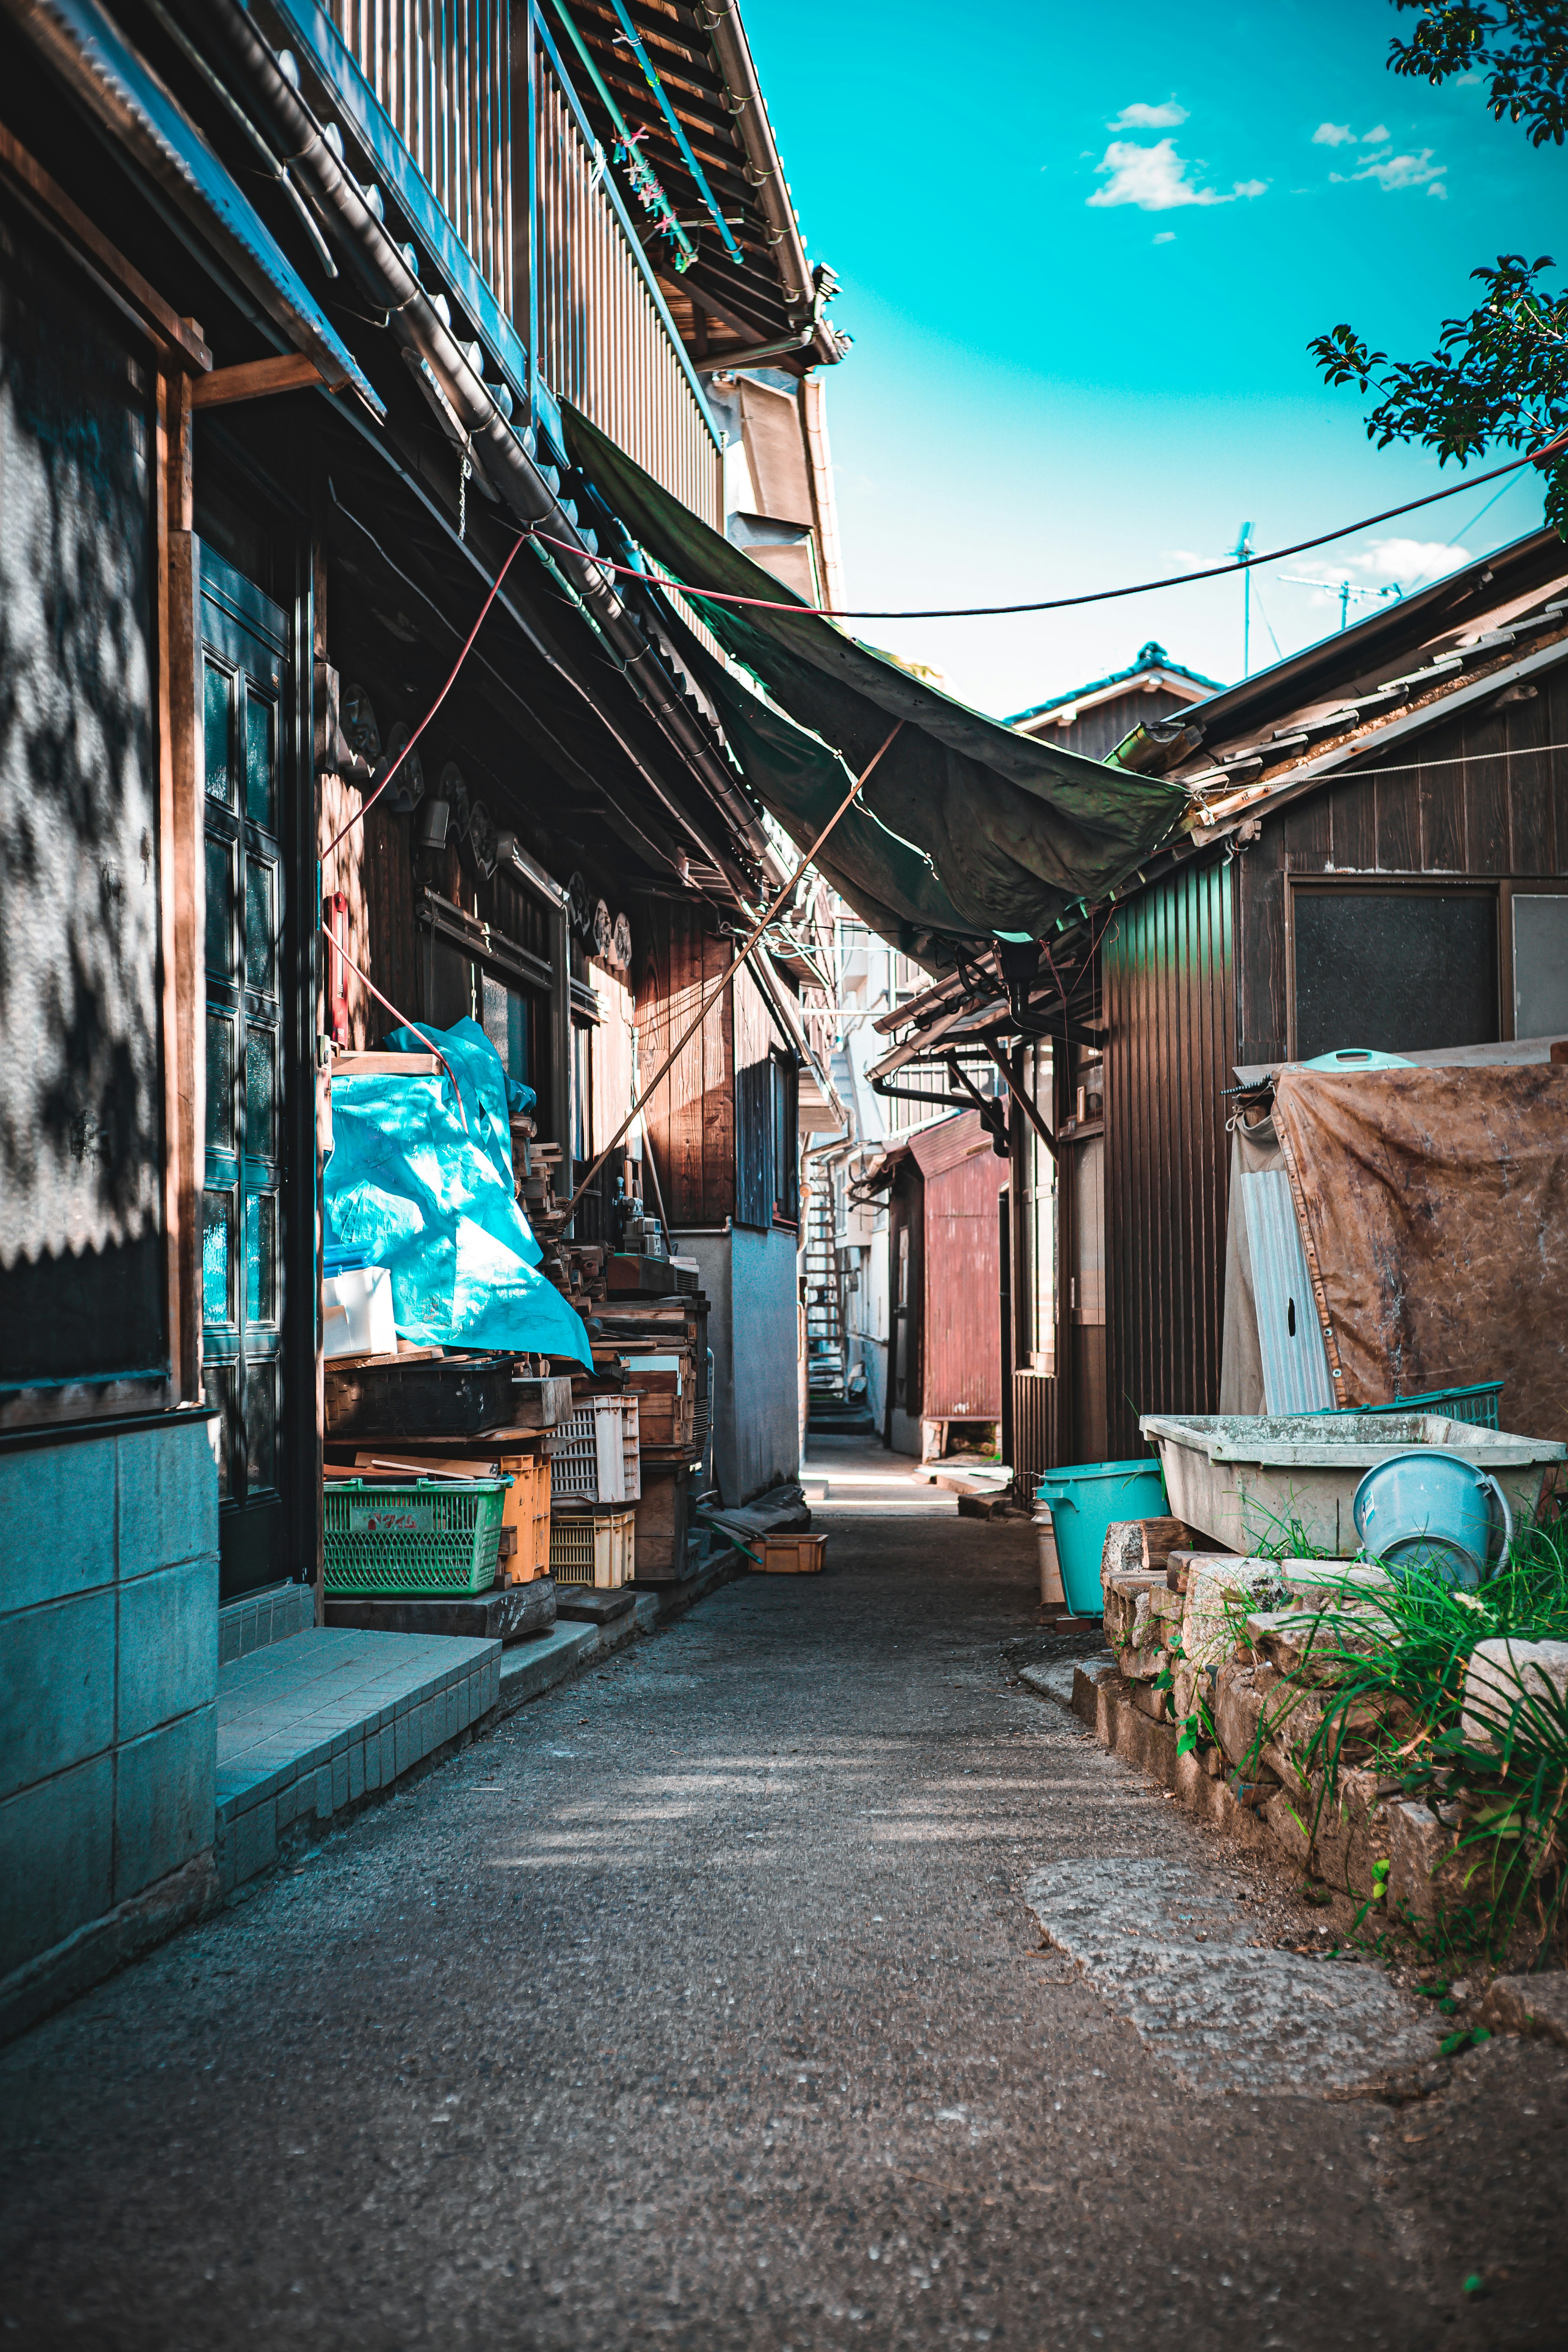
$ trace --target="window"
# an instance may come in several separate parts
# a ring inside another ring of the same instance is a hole
[[[1516,889],[1511,896],[1514,1034],[1518,1038],[1568,1037],[1568,895],[1529,893]]]
[[[794,1061],[775,1053],[771,1058],[772,1086],[773,1206],[773,1215],[787,1222],[799,1221],[798,1122],[798,1073]]]
[[[1484,888],[1435,889],[1415,886],[1390,889],[1296,887],[1292,894],[1294,999],[1293,1058],[1301,1062],[1341,1048],[1360,1047],[1394,1054],[1492,1042],[1500,1036],[1498,914],[1496,892]]]

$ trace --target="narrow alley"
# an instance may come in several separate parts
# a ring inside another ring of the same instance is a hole
[[[1465,2060],[1442,2095],[1406,2105],[1246,2086],[1243,2046],[1193,2074],[1147,2049],[1118,2004],[1042,1939],[1025,1887],[1051,1866],[1186,1863],[1262,1909],[1286,1902],[1016,1674],[1075,1644],[1040,1633],[1032,1529],[969,1520],[895,1458],[824,1439],[813,1450],[830,1569],[821,1580],[748,1576],[585,1679],[558,1689],[258,1884],[252,1898],[177,1938],[13,2045],[4,2066],[5,2330],[18,2347],[441,2346],[797,2347],[878,2345],[1494,2346],[1562,2343],[1552,2285],[1567,2183],[1568,2053],[1509,2042]],[[1479,2168],[1493,2242],[1465,2236]],[[1459,2291],[1478,2267],[1500,2278],[1481,2305]]]

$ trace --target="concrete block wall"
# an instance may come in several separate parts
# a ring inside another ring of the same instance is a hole
[[[0,1454],[0,1982],[187,1864],[214,1843],[218,1577],[216,1477],[205,1416],[191,1414],[122,1434],[53,1440]]]

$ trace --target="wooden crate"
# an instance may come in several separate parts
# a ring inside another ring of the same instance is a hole
[[[825,1568],[827,1534],[788,1533],[767,1535],[755,1539],[748,1548],[754,1552],[762,1570],[770,1573],[821,1573]]]
[[[645,1467],[642,1492],[637,1509],[637,1574],[643,1580],[678,1580],[685,1576],[689,1524],[690,1474],[685,1467],[655,1470]]]

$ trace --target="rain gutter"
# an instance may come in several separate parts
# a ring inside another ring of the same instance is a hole
[[[366,298],[386,312],[386,323],[450,438],[474,466],[483,487],[500,499],[527,529],[542,530],[556,542],[549,565],[573,592],[615,656],[621,671],[663,733],[712,796],[765,879],[779,873],[765,831],[653,647],[639,619],[616,592],[612,575],[601,567],[483,378],[477,346],[462,344],[420,284],[412,248],[399,248],[331,144],[284,66],[239,0],[176,0],[177,10],[195,37],[218,35],[270,125],[300,186],[311,197]]]

